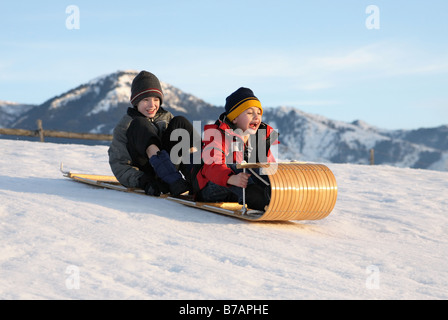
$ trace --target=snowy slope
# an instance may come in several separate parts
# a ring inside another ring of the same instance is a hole
[[[339,164],[327,164],[335,174],[339,188],[338,202],[332,214],[322,221],[251,223],[190,208],[160,199],[85,186],[64,178],[59,171],[59,164],[62,160],[68,170],[110,175],[107,159],[107,147],[0,140],[0,299],[448,299],[448,214],[448,173],[383,166],[370,166]]]

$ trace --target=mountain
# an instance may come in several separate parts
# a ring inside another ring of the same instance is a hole
[[[32,130],[36,127],[36,119],[41,119],[45,129],[78,132],[101,133],[111,134],[116,124],[130,105],[130,89],[133,78],[137,75],[138,71],[119,71],[112,74],[100,77],[58,96],[51,99],[25,113],[13,123],[13,127]],[[161,86],[165,96],[163,107],[177,115],[185,115],[189,120],[207,119],[211,120],[215,118],[217,112],[224,110],[215,107],[162,81]]]
[[[2,101],[0,99],[0,128],[4,128],[9,127],[9,126],[14,120],[34,107],[36,107],[34,105],[24,104],[14,103],[16,102]]]
[[[318,161],[329,161],[335,163],[347,163],[370,164],[370,149],[374,150],[374,164],[386,164],[401,167],[422,168],[443,171],[448,171],[448,126],[443,126],[436,128],[407,131],[401,130],[397,131],[393,130],[389,131],[376,128],[362,121],[356,121],[349,123],[331,120],[321,116],[308,114],[294,108],[281,107],[265,111],[265,118],[276,128],[281,128],[281,141],[285,146],[282,152],[293,158],[301,160]],[[418,135],[423,132],[427,135]]]
[[[320,116],[303,112],[295,108],[282,106],[275,108],[265,108],[263,119],[280,133],[279,159],[284,160],[317,161],[324,162],[368,164],[370,160],[370,150],[374,149],[374,164],[386,164],[396,166],[448,171],[448,126],[433,128],[410,130],[382,130],[359,120],[351,123],[336,121]],[[32,130],[36,129],[36,120],[42,118],[44,129],[78,132],[101,133],[110,134],[129,106],[130,88],[133,78],[137,75],[138,71],[118,71],[108,75],[101,76],[49,100],[38,106],[23,109],[19,116],[10,116],[9,127]],[[169,84],[161,82],[165,97],[163,107],[177,115],[183,115],[191,121],[201,121],[202,125],[215,120],[225,109],[220,106],[214,106]]]
[[[414,143],[419,144],[423,144],[430,147],[443,150],[448,150],[448,127],[447,125],[434,128],[422,128],[414,130],[399,130],[388,133],[391,138],[405,140]]]

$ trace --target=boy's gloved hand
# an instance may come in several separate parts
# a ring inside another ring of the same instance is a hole
[[[145,174],[140,178],[139,183],[140,187],[145,191],[145,194],[153,196],[160,196],[160,195],[163,190],[161,190],[160,186],[156,178]]]
[[[153,196],[160,196],[160,190],[158,184],[155,180],[148,182],[144,190],[145,190],[145,194]]]

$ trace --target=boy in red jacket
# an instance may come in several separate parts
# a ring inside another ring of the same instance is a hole
[[[274,131],[272,127],[262,122],[263,109],[259,100],[250,89],[242,87],[226,98],[225,111],[214,124],[205,126],[202,153],[203,166],[196,176],[199,191],[197,195],[198,200],[208,202],[237,202],[242,203],[243,193],[242,188],[246,188],[246,201],[249,208],[257,210],[264,210],[270,199],[270,186],[267,187],[257,179],[235,167],[237,163],[276,162],[271,151],[271,146],[278,143],[278,133]]]

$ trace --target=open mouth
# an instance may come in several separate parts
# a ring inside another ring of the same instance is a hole
[[[252,122],[249,124],[249,128],[255,130],[256,130],[259,124],[258,122]]]

